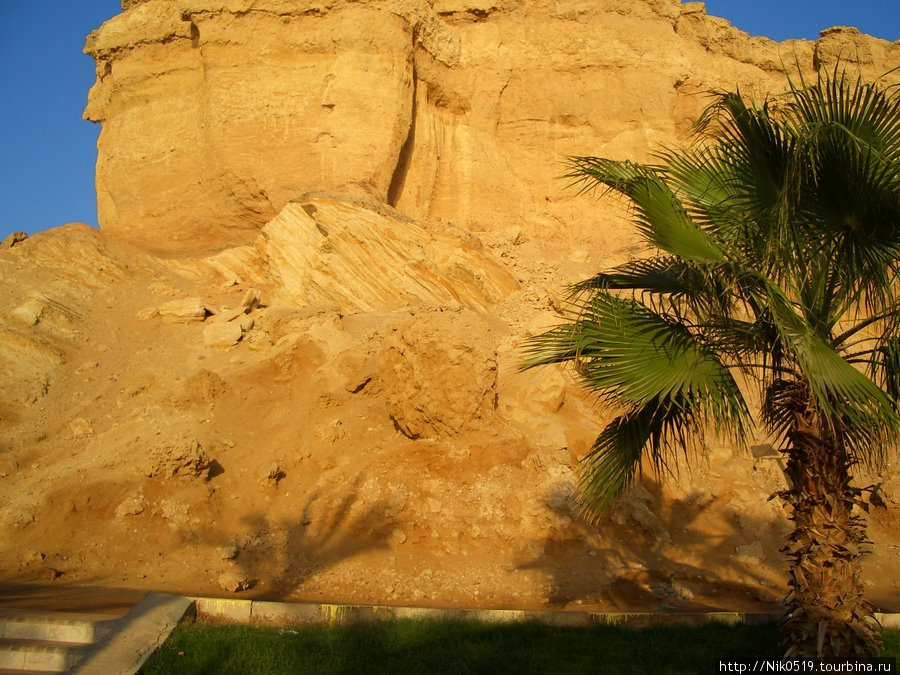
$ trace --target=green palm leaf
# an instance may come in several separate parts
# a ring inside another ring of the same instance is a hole
[[[724,256],[711,237],[694,223],[676,196],[665,182],[652,169],[629,162],[620,162],[590,157],[573,157],[568,160],[571,171],[567,176],[585,184],[587,189],[602,185],[629,198],[633,204],[637,228],[653,246],[691,261],[702,262],[718,262],[724,260]]]
[[[607,400],[625,408],[627,412],[609,425],[599,437],[583,466],[582,480],[586,504],[595,507],[604,505],[630,483],[644,451],[648,452],[657,468],[666,465],[665,454],[686,443],[689,436],[686,431],[700,432],[708,424],[714,424],[719,433],[729,433],[740,443],[749,421],[749,413],[744,397],[729,370],[681,324],[662,317],[636,301],[599,292],[579,309],[571,322],[530,339],[524,348],[531,357],[522,366],[528,368],[554,362],[574,362],[584,383]]]
[[[796,313],[781,290],[772,284],[768,284],[769,307],[784,344],[798,364],[804,380],[808,385],[818,407],[833,416],[845,419],[849,424],[865,426],[886,426],[892,429],[900,429],[900,421],[891,401],[882,389],[864,374],[855,368],[818,336],[814,332],[808,321]]]

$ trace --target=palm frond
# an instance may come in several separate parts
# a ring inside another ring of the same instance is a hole
[[[796,137],[802,152],[799,157],[806,173],[799,203],[797,227],[805,230],[824,256],[833,255],[829,251],[840,250],[842,260],[829,266],[836,279],[830,284],[844,312],[859,299],[866,303],[870,311],[878,311],[895,303],[888,291],[892,286],[900,251],[900,93],[895,89],[879,89],[858,79],[852,81],[843,73],[836,70],[832,76],[821,74],[814,85],[793,88],[784,123]]]
[[[814,332],[809,323],[796,313],[780,289],[769,284],[769,306],[785,347],[799,367],[818,408],[835,419],[840,419],[853,426],[876,426],[897,431],[900,427],[900,420],[888,396],[867,376],[855,368],[818,336]]]
[[[643,454],[648,453],[658,471],[666,465],[666,456],[678,447],[686,447],[692,437],[699,437],[708,426],[714,426],[716,433],[730,436],[740,445],[750,422],[749,410],[741,391],[728,368],[682,324],[668,317],[660,316],[636,300],[617,297],[606,291],[598,291],[563,325],[527,340],[525,368],[556,362],[572,362],[586,387],[627,411],[603,430],[583,464],[582,491],[585,503],[592,508],[602,507],[630,482]]]
[[[598,517],[614,499],[631,484],[639,473],[643,457],[648,454],[657,472],[665,471],[667,466],[667,455],[671,454],[681,441],[681,447],[688,442],[689,432],[698,430],[689,412],[677,406],[661,406],[655,403],[650,403],[644,406],[634,408],[610,422],[597,438],[579,468],[579,499],[583,507],[583,515],[590,519]]]
[[[628,197],[632,204],[637,228],[650,244],[666,252],[695,262],[721,262],[725,257],[711,237],[695,224],[671,189],[652,167],[641,165],[626,161],[622,162],[593,157],[570,157],[569,161],[570,171],[566,176],[586,185],[586,190],[601,186]]]

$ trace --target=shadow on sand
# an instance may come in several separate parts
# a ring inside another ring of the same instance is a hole
[[[560,505],[558,500],[546,504],[558,514],[573,519],[569,529],[578,533],[573,539],[569,533],[564,540],[548,535],[541,555],[520,565],[518,569],[541,570],[551,580],[547,599],[550,606],[559,607],[573,604],[598,605],[625,611],[715,611],[721,609],[770,612],[779,611],[780,587],[777,545],[770,551],[764,549],[761,558],[736,555],[736,548],[748,543],[748,532],[765,532],[772,527],[774,519],[726,508],[722,518],[716,518],[717,531],[711,532],[698,521],[711,508],[721,512],[723,506],[707,493],[693,492],[680,499],[664,498],[661,483],[644,479],[632,494],[612,506],[595,526],[574,512],[571,504]],[[610,545],[586,544],[598,539]]]

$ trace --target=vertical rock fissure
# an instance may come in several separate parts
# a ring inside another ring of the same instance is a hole
[[[412,73],[412,90],[411,119],[406,138],[400,150],[396,166],[391,179],[388,192],[388,202],[392,207],[396,207],[402,194],[411,163],[415,144],[417,109],[417,97],[418,83],[416,66],[413,62]]]

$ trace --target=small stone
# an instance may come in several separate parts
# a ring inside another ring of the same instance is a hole
[[[218,578],[218,583],[221,588],[228,592],[237,593],[251,588],[252,582],[244,576],[233,572],[228,572],[221,574]]]
[[[42,318],[45,307],[43,303],[35,299],[30,299],[11,312],[12,316],[29,326],[33,326],[38,324]]]
[[[233,346],[241,339],[243,333],[240,324],[229,322],[223,323],[213,323],[204,327],[204,341],[207,346],[219,348],[227,348]]]
[[[221,559],[226,561],[229,560],[233,560],[237,557],[239,553],[239,549],[235,546],[231,545],[232,546],[225,546],[217,548],[217,552]]]
[[[88,421],[80,417],[72,420],[69,425],[71,431],[76,438],[91,435],[93,431],[92,427]]]
[[[145,501],[141,492],[136,492],[125,499],[116,509],[116,517],[121,518],[131,515],[137,515],[141,513],[145,510]]]
[[[334,443],[340,440],[346,436],[346,430],[341,419],[335,419],[328,423],[320,425],[316,428],[315,433],[318,438],[329,443]]]
[[[24,561],[27,563],[34,562],[40,562],[46,559],[46,553],[34,550],[30,550],[24,557]]]
[[[55,580],[64,575],[62,571],[55,568],[49,568],[45,573],[44,577],[50,580]]]
[[[406,542],[407,538],[406,534],[402,530],[398,529],[394,529],[392,532],[392,538],[394,542],[398,544],[402,544]]]
[[[158,316],[168,322],[180,323],[201,322],[205,320],[209,312],[205,304],[200,298],[194,297],[189,297],[168,302],[161,305],[157,308]]]
[[[240,306],[243,312],[250,313],[260,305],[260,294],[258,290],[252,288],[247,290],[241,302]]]
[[[672,589],[675,596],[688,601],[693,600],[695,596],[694,592],[690,589],[683,585],[676,582],[672,584]]]
[[[242,331],[247,332],[253,329],[255,322],[254,317],[247,315],[243,315],[239,320],[239,324]]]
[[[261,481],[264,484],[273,485],[277,486],[282,479],[286,477],[286,474],[278,463],[276,463],[269,466],[264,472]]]

